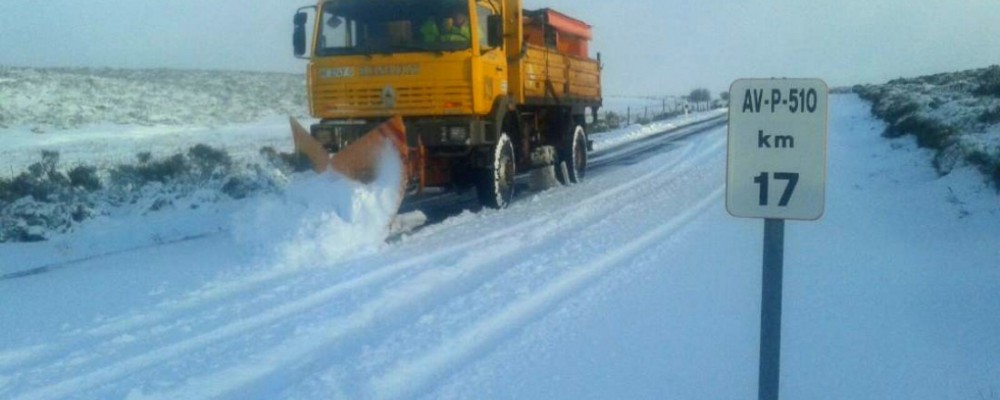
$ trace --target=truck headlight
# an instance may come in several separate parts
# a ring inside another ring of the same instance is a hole
[[[467,127],[463,126],[453,126],[447,128],[446,140],[450,142],[464,142],[468,139],[469,135],[469,131]]]

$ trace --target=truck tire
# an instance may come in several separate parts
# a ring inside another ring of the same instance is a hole
[[[502,133],[493,149],[491,167],[481,170],[477,186],[478,199],[483,206],[496,209],[502,209],[508,206],[513,197],[514,189],[514,180],[516,173],[516,166],[512,142],[506,133]]]
[[[565,140],[558,150],[558,154],[559,158],[555,169],[557,178],[562,184],[567,185],[582,182],[586,173],[587,163],[587,140],[586,133],[582,125],[573,125],[573,134],[566,140]]]

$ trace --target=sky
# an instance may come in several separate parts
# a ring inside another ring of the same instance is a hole
[[[877,83],[897,78],[983,67],[1000,63],[1000,0],[641,0],[621,1],[525,0],[525,9],[550,7],[594,25],[592,53],[601,52],[605,67],[603,78],[606,95],[658,96],[684,94],[697,87],[709,88],[714,97],[734,80],[745,77],[812,77],[825,79],[830,86]],[[306,63],[291,57],[292,16],[298,6],[310,5],[310,1],[214,0],[45,0],[0,0],[0,66],[225,69],[289,72],[303,72]]]

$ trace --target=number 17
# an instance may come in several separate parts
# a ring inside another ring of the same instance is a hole
[[[783,207],[787,206],[793,193],[798,181],[799,173],[777,172],[773,174],[775,180],[784,180],[788,181],[784,191],[779,201],[778,206]],[[759,206],[768,206],[769,173],[763,172],[754,178],[754,183],[760,185],[759,198]]]

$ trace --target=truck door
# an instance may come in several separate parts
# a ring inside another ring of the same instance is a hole
[[[491,108],[496,97],[506,95],[508,90],[507,73],[507,64],[503,47],[489,47],[487,36],[487,21],[489,16],[500,13],[500,3],[487,0],[478,0],[475,7],[477,28],[476,32],[479,52],[481,53],[480,62],[481,73],[483,78],[481,85],[482,94],[481,100],[487,109]]]

